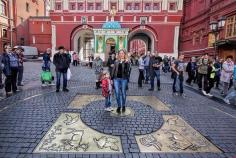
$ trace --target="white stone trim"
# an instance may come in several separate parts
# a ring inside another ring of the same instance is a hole
[[[63,10],[69,10],[69,5],[68,7],[69,3],[68,5],[68,0],[63,0]]]
[[[53,53],[52,57],[55,53],[56,49],[56,26],[54,25],[52,25],[52,55]]]
[[[174,40],[173,44],[174,42],[173,48],[174,56],[178,56],[178,49],[179,37],[179,33],[180,27],[179,26],[175,26],[174,36]]]
[[[44,23],[42,23],[41,28],[41,32],[44,32]]]
[[[104,0],[103,2],[103,6],[104,10],[108,10],[109,4],[108,0]]]

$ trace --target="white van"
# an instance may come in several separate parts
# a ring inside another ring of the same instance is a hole
[[[21,46],[24,50],[23,55],[24,53],[24,58],[37,59],[38,57],[38,51],[36,47],[26,46]],[[16,49],[18,46],[15,46]]]

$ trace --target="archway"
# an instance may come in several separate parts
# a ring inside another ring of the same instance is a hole
[[[88,61],[88,57],[92,54],[94,54],[94,34],[92,29],[86,28],[85,29],[81,28],[79,29],[73,33],[71,41],[72,45],[72,50],[76,52],[78,52],[80,60],[83,61]]]
[[[157,51],[157,36],[155,31],[151,28],[144,26],[138,26],[134,28],[133,28],[131,32],[129,33],[128,40],[128,49],[132,54],[134,49],[139,50],[139,52],[144,52],[142,51],[148,52],[146,51],[155,52]],[[135,45],[133,44],[135,40],[138,44],[139,42],[138,47],[136,46],[136,48],[133,48]]]
[[[115,39],[111,38],[108,38],[106,41],[106,51],[105,60],[107,60],[110,54],[115,53],[116,43]]]

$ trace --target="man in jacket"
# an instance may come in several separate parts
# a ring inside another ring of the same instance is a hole
[[[5,47],[5,51],[4,51],[2,60],[3,68],[3,72],[6,77],[5,84],[5,86],[6,96],[9,97],[11,92],[15,93],[17,92],[17,88],[16,84],[17,80],[17,74],[19,65],[19,61],[17,56],[16,53],[13,52],[11,47],[8,43]]]
[[[150,68],[151,84],[151,89],[150,87],[149,91],[153,91],[154,89],[154,82],[156,76],[157,79],[157,90],[159,91],[161,90],[160,85],[160,69],[163,64],[162,59],[159,55],[158,57],[158,54],[155,54],[155,56],[154,54],[152,58],[151,56],[150,63]]]
[[[20,46],[16,48],[16,53],[18,57],[19,63],[18,71],[17,82],[18,87],[19,86],[23,86],[22,79],[23,81],[23,76],[24,68],[23,63],[24,61],[23,60],[24,56],[23,51],[24,53],[24,48]]]
[[[55,54],[53,60],[53,64],[55,65],[56,69],[56,79],[57,77],[56,86],[56,92],[59,92],[60,90],[60,84],[61,74],[63,77],[63,90],[64,92],[68,92],[69,90],[67,88],[67,71],[69,67],[70,63],[70,59],[67,54],[66,54],[63,46],[61,46],[57,49],[59,49],[59,52]]]

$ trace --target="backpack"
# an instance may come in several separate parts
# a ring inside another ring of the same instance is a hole
[[[11,54],[7,55],[9,56],[10,66],[12,68],[17,68],[19,65],[18,59],[15,55]]]

